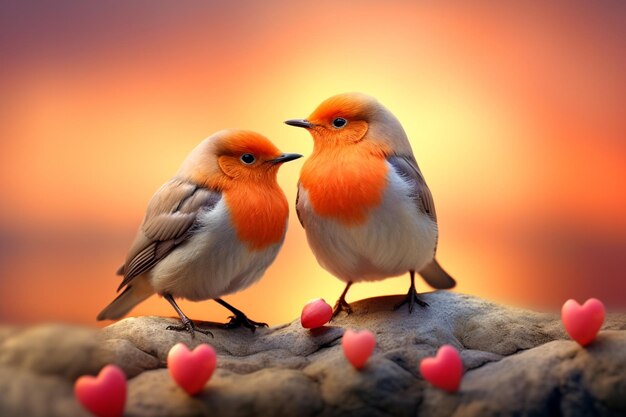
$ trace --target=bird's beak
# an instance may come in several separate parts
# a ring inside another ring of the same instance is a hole
[[[275,165],[276,164],[281,164],[285,162],[291,161],[302,157],[302,155],[294,153],[285,153],[274,159],[266,161],[268,162]]]
[[[309,121],[305,119],[292,119],[284,122],[286,124],[291,126],[300,127],[308,129],[314,127],[314,124]]]

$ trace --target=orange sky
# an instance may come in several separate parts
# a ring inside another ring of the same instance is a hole
[[[611,308],[626,310],[626,118],[625,6],[558,3],[540,6],[486,3],[443,3],[418,5],[413,2],[317,2],[306,7],[287,1],[247,4],[94,2],[63,1],[36,7],[27,2],[0,5],[0,165],[2,201],[0,205],[0,321],[19,323],[62,320],[95,325],[95,314],[114,297],[119,278],[113,275],[126,253],[152,192],[175,172],[185,155],[207,135],[230,126],[260,131],[284,151],[311,154],[312,142],[306,133],[280,123],[287,118],[306,117],[322,99],[344,91],[361,91],[378,97],[402,122],[435,198],[441,231],[438,258],[459,283],[457,290],[502,302],[556,311],[567,298],[601,297]],[[315,263],[293,209],[297,178],[302,159],[283,166],[278,178],[291,203],[292,217],[284,248],[261,282],[243,292],[225,298],[257,319],[275,324],[297,317],[305,301],[320,296],[333,303],[343,286]],[[408,277],[352,287],[349,300],[407,291]],[[180,303],[190,317],[222,321],[228,313],[213,303]],[[168,303],[154,296],[131,313],[173,315]]]

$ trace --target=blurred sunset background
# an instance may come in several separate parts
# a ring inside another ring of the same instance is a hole
[[[1,1],[0,7],[0,322],[19,324],[59,321],[96,325],[95,315],[114,298],[120,279],[113,274],[122,262],[153,192],[175,172],[187,153],[206,136],[225,127],[242,127],[264,133],[284,151],[310,155],[313,143],[307,132],[281,124],[285,119],[307,117],[322,99],[341,92],[361,91],[375,96],[396,114],[404,126],[435,199],[440,225],[439,261],[460,283],[454,290],[521,307],[558,311],[565,299],[601,298],[609,309],[626,311],[626,6],[622,2],[548,2],[280,1],[254,2],[62,1],[51,2]],[[344,285],[321,268],[314,259],[295,214],[294,203],[301,160],[284,165],[278,178],[290,201],[291,215],[285,246],[260,283],[225,299],[256,320],[277,324],[297,318],[305,301],[321,296],[333,305]],[[409,276],[353,286],[348,301],[379,295],[407,293]],[[181,308],[193,319],[224,321],[229,312],[213,302],[180,302]],[[167,302],[153,296],[130,315],[176,315]],[[418,291],[428,287],[418,279]]]

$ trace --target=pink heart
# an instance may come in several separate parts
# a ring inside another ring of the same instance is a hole
[[[301,326],[308,329],[313,328],[317,328],[323,326],[331,320],[333,312],[332,307],[321,298],[317,298],[306,303],[301,314]]]
[[[75,381],[74,390],[75,396],[80,404],[86,409],[94,415],[100,417],[118,417],[123,415],[126,400],[127,386],[126,377],[123,371],[115,365],[107,365],[102,369],[97,377],[89,376],[82,376]]]
[[[451,392],[457,391],[460,385],[463,371],[463,367],[461,359],[457,350],[453,347],[449,345],[443,345],[438,351],[436,357],[431,357],[423,359],[420,364],[420,372],[425,379],[435,387]]]
[[[167,365],[170,373],[175,382],[184,390],[191,395],[199,393],[211,377],[216,367],[216,352],[212,347],[206,344],[199,344],[192,352],[183,343],[178,343],[170,349],[167,359]]]
[[[347,329],[344,333],[342,340],[342,346],[344,354],[350,363],[357,369],[362,369],[371,355],[376,345],[375,337],[372,332],[365,330],[358,332]]]
[[[605,319],[605,308],[602,302],[594,298],[589,299],[581,306],[573,299],[567,300],[564,304],[561,311],[562,321],[566,330],[570,337],[582,346],[586,346],[595,339]]]

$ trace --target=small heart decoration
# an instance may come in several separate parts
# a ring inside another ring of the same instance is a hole
[[[443,390],[450,392],[456,392],[459,388],[461,382],[463,371],[463,365],[458,351],[452,345],[443,345],[438,351],[435,357],[424,358],[420,364],[420,372],[425,379],[434,386]]]
[[[357,369],[362,369],[372,354],[376,345],[375,336],[369,330],[355,331],[349,329],[344,332],[342,339],[342,346],[344,354],[349,362]]]
[[[301,315],[301,323],[302,327],[309,329],[321,327],[323,326],[331,320],[333,312],[332,307],[321,298],[317,298],[307,302],[303,308]]]
[[[217,358],[214,348],[207,344],[199,344],[192,352],[182,343],[178,343],[170,349],[167,359],[167,366],[173,380],[184,390],[191,395],[199,393],[210,379],[216,367],[216,362]]]
[[[97,417],[118,417],[123,416],[127,393],[127,383],[125,374],[120,368],[114,365],[106,365],[100,372],[97,377],[86,375],[79,377],[74,384],[74,393],[77,400],[84,408]]]
[[[586,346],[594,341],[605,319],[605,308],[603,304],[600,300],[593,298],[589,298],[582,306],[572,299],[566,301],[563,306],[561,311],[562,321],[565,328],[570,337],[582,346]]]

